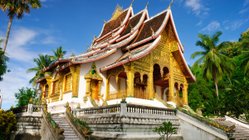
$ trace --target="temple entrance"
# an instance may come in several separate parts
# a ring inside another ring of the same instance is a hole
[[[127,90],[126,92],[127,86],[127,76],[125,72],[121,72],[118,76],[118,90],[119,94],[122,98],[126,97],[126,96]]]
[[[148,77],[147,75],[143,75],[143,80],[142,82],[140,73],[136,72],[134,76],[134,95],[137,99],[138,98],[146,99],[147,95],[146,94],[147,81]]]
[[[159,64],[154,64],[153,69],[153,74],[154,90],[155,94],[163,100],[166,101],[168,101],[169,97],[169,69],[167,67],[163,67],[162,71]]]
[[[92,99],[97,100],[99,100],[99,88],[100,90],[99,85],[99,81],[97,80],[91,80],[91,95]]]
[[[108,79],[108,95],[107,93],[108,97],[106,97],[110,100],[111,99],[116,99],[125,97],[127,96],[126,92],[127,94],[127,76],[125,72],[121,72],[116,75],[110,75],[110,77]]]

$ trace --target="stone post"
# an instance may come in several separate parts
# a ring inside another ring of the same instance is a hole
[[[30,114],[34,113],[33,112],[33,104],[28,104],[28,107],[27,112]]]
[[[125,116],[127,113],[127,104],[124,100],[124,102],[121,102],[120,105],[121,109],[120,107],[120,116]]]

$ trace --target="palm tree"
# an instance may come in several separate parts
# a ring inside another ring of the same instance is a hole
[[[241,66],[244,67],[245,74],[248,75],[249,75],[249,28],[246,32],[242,33],[238,43],[239,43],[239,45],[242,49],[242,55],[241,53],[242,61]]]
[[[1,10],[6,11],[9,18],[9,20],[6,34],[6,38],[4,44],[3,52],[5,53],[8,42],[9,37],[12,24],[14,18],[17,17],[17,19],[21,19],[23,17],[24,13],[30,13],[30,7],[34,8],[38,8],[42,6],[41,5],[40,0],[1,0],[0,7]]]
[[[61,46],[52,52],[55,54],[52,56],[52,60],[57,60],[63,58],[66,53],[67,52],[63,50],[62,46]]]
[[[0,81],[4,78],[2,77],[7,71],[7,66],[6,62],[8,61],[8,58],[5,56],[3,50],[2,52],[2,48],[0,48]],[[0,40],[0,44],[1,44],[2,40]]]
[[[30,84],[31,83],[35,84],[36,81],[44,77],[45,77],[44,72],[43,73],[44,68],[48,67],[53,61],[51,60],[51,56],[47,55],[39,55],[39,57],[38,58],[34,58],[34,60],[32,61],[34,61],[36,66],[27,70],[27,72],[35,72],[35,76],[30,80]]]
[[[191,57],[194,58],[199,57],[195,63],[194,62],[194,66],[198,65],[202,67],[203,69],[203,77],[208,80],[212,79],[213,80],[215,85],[217,99],[219,95],[218,88],[218,84],[219,80],[221,80],[223,75],[230,75],[233,69],[233,64],[231,59],[225,55],[221,51],[224,46],[224,43],[222,43],[218,44],[220,35],[223,33],[221,32],[217,32],[212,36],[211,36],[204,34],[200,34],[197,36],[201,39],[196,42],[196,45],[201,47],[203,51],[198,51],[194,53],[193,53]]]

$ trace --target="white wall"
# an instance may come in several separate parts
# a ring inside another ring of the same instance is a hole
[[[177,117],[178,117],[180,121],[181,133],[184,139],[185,140],[228,140],[228,138],[226,134],[223,131],[208,125],[182,112],[178,111],[177,112]]]
[[[118,92],[118,84],[116,80],[116,77],[112,76],[110,78],[110,88],[109,86],[110,90],[109,88],[110,94],[114,94]]]
[[[103,67],[111,64],[115,62],[122,54],[121,50],[118,50],[118,51],[111,55],[103,59],[99,60],[95,62],[97,69],[96,67],[97,72],[102,78],[103,79],[102,84],[100,91],[100,94],[104,96],[106,92],[106,72],[99,72],[99,69]],[[91,68],[92,62],[90,63],[82,64],[81,67],[80,76],[79,87],[78,98],[83,99],[84,95],[85,97],[86,89],[86,82],[84,76],[85,75],[86,75]]]

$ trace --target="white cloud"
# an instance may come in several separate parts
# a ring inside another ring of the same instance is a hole
[[[31,62],[33,58],[37,55],[37,53],[32,51],[28,50],[28,47],[27,47],[29,43],[33,42],[35,38],[38,34],[38,33],[33,30],[25,28],[19,28],[15,30],[14,29],[10,37],[6,52],[7,52],[7,56],[11,59],[17,60],[18,61],[27,62]]]
[[[15,101],[15,94],[20,88],[30,86],[29,83],[29,78],[30,80],[33,75],[32,73],[26,73],[26,71],[27,69],[18,65],[10,65],[9,68],[11,71],[7,73],[3,76],[4,80],[0,82],[1,83],[0,85],[1,93],[3,96],[3,103],[2,105],[4,109],[8,109],[11,106],[16,104]]]
[[[189,8],[191,8],[191,10],[195,13],[193,14],[200,15],[203,11],[203,14],[207,14],[208,8],[205,7],[201,2],[201,0],[185,0],[185,6]]]
[[[249,21],[249,18],[246,19],[238,20],[228,22],[224,24],[226,30],[231,30],[232,31],[236,30]]]
[[[218,21],[213,21],[211,22],[205,27],[201,29],[201,31],[206,32],[211,32],[219,30],[221,25]]]
[[[239,14],[243,14],[248,12],[249,10],[249,0],[244,0],[243,6],[241,10],[240,9]]]
[[[243,6],[245,7],[249,5],[249,0],[244,0]]]
[[[46,45],[51,44],[58,44],[58,43],[54,37],[52,36],[48,36],[44,38],[41,42],[41,43]]]
[[[47,44],[51,43],[55,43],[52,41],[57,39],[52,37],[50,33],[48,33],[43,30],[35,30],[27,28],[21,27],[17,28],[13,28],[9,41],[7,48],[7,55],[10,59],[9,63],[8,64],[8,68],[12,71],[7,73],[3,76],[3,81],[0,81],[0,87],[1,93],[3,96],[3,103],[2,105],[4,109],[8,109],[11,105],[15,105],[15,99],[14,95],[20,88],[30,86],[29,81],[34,75],[33,73],[28,73],[26,72],[28,68],[33,67],[33,58],[37,58],[38,54],[44,52],[45,50],[41,51],[43,52],[38,51],[34,51],[35,49],[34,45],[42,45],[44,40],[47,40]]]

